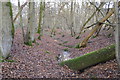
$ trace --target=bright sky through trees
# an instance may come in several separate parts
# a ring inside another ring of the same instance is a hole
[[[72,0],[81,3],[81,2],[85,2],[85,1],[96,1],[96,2],[100,3],[101,0]],[[65,1],[70,1],[70,0],[45,0],[46,2],[49,2],[50,1],[50,2],[64,1],[65,2]],[[18,6],[18,0],[11,0],[12,3],[17,6]],[[111,3],[111,6],[108,7],[111,8],[113,7],[113,1],[116,1],[116,0],[106,0],[106,1],[112,1]],[[21,6],[25,2],[30,0],[20,0],[21,3]],[[106,3],[106,5],[104,6],[104,8],[107,8],[109,3]],[[35,2],[39,2],[40,0],[34,0]],[[32,0],[33,1],[33,0]]]

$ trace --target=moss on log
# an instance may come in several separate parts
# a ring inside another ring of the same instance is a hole
[[[109,46],[104,48],[91,52],[79,57],[65,61],[61,62],[60,65],[62,66],[67,65],[70,69],[77,70],[81,70],[96,64],[98,63],[107,61],[115,58],[115,45],[111,45]]]

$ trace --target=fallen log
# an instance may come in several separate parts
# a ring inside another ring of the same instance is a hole
[[[91,52],[79,57],[64,61],[59,63],[61,66],[66,66],[64,65],[69,66],[67,67],[73,70],[81,70],[86,68],[92,66],[101,62],[104,62],[115,58],[115,45],[111,45],[109,46],[104,48]]]

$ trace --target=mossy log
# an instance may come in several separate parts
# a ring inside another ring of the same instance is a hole
[[[115,58],[115,45],[111,45],[109,46],[104,48],[91,52],[79,57],[65,61],[61,62],[60,65],[62,66],[66,65],[67,66],[71,69],[76,70],[81,70],[91,66],[97,64],[101,62],[104,62]]]

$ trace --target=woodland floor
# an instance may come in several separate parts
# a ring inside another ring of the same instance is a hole
[[[114,36],[107,36],[110,35],[105,33],[109,33],[105,31],[101,32],[99,36],[95,38],[91,38],[86,48],[82,48],[78,49],[74,48],[70,48],[70,47],[75,45],[81,41],[88,33],[83,34],[81,37],[81,39],[76,39],[73,37],[72,37],[65,32],[63,32],[59,30],[57,30],[57,34],[53,37],[51,37],[48,35],[46,35],[50,33],[46,29],[46,34],[43,36],[42,36],[41,40],[37,40],[38,34],[34,35],[36,36],[36,43],[33,43],[33,46],[27,46],[23,44],[23,40],[21,31],[22,30],[18,29],[15,34],[14,44],[9,59],[12,60],[17,61],[15,62],[3,62],[2,67],[2,72],[3,78],[119,78],[120,76],[120,71],[118,71],[118,66],[115,59],[104,63],[101,63],[99,64],[86,69],[83,71],[74,71],[70,70],[66,67],[62,67],[58,65],[58,62],[56,58],[59,55],[57,54],[62,54],[65,49],[67,49],[71,55],[70,56],[71,58],[83,55],[83,54],[96,50],[107,46],[111,44],[115,43]]]

